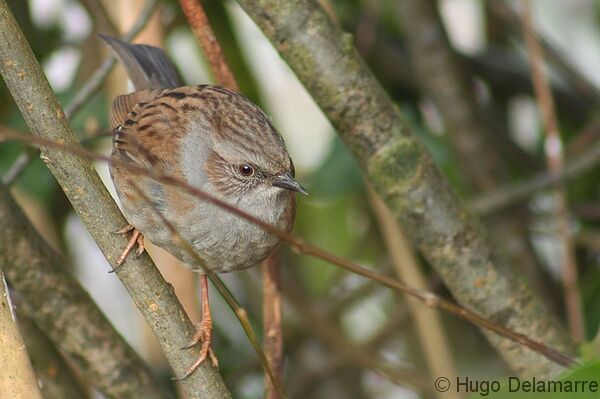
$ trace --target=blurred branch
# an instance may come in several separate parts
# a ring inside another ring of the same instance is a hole
[[[379,84],[365,67],[353,46],[351,37],[338,29],[314,0],[237,0],[263,31],[318,103],[358,161],[369,180],[430,264],[435,268],[455,297],[465,308],[472,309],[488,321],[495,320],[510,328],[561,350],[572,351],[572,343],[558,322],[521,279],[515,265],[503,263],[498,259],[479,222],[470,216],[396,109]],[[563,368],[513,342],[489,335],[490,339],[515,371],[523,375],[552,376],[562,372]],[[438,304],[438,298],[428,302],[429,296],[421,296],[426,303]],[[446,303],[440,308],[447,309]]]
[[[0,71],[26,122],[34,136],[71,144],[80,148],[63,112],[27,42],[4,0],[0,0]],[[198,349],[181,350],[191,339],[194,334],[194,328],[172,290],[162,277],[147,255],[136,258],[130,257],[116,273],[153,331],[175,373],[181,376],[198,355]],[[43,150],[41,157],[54,175],[84,224],[112,266],[125,244],[121,238],[111,234],[127,224],[90,162],[72,154]],[[224,398],[230,395],[218,372],[207,363],[181,383],[189,398]]]
[[[190,243],[184,240],[177,229],[175,227],[158,208],[157,206],[135,182],[131,178],[128,182],[136,192],[150,207],[155,214],[161,221],[163,225],[167,228],[174,239],[176,245],[188,253],[194,260],[194,262],[210,280],[231,309],[238,320],[262,365],[265,372],[275,389],[282,399],[286,397],[282,386],[275,377],[265,353],[262,349],[250,322],[247,313],[221,279],[216,272],[209,268],[196,250],[192,247]],[[180,381],[188,378],[189,374],[195,372],[196,368],[205,362],[199,358],[196,362],[184,376],[174,379]]]
[[[426,305],[434,308],[438,308],[496,334],[526,347],[558,365],[567,367],[575,363],[574,359],[541,341],[536,340],[477,314],[463,307],[445,300],[430,292],[409,286],[397,280],[381,274],[359,265],[349,260],[330,253],[311,245],[289,233],[279,229],[235,206],[194,187],[175,177],[164,174],[155,168],[151,170],[135,166],[127,162],[94,153],[77,145],[65,144],[42,138],[23,135],[15,135],[5,132],[5,138],[17,140],[28,143],[34,143],[47,151],[53,149],[91,159],[108,162],[130,172],[134,176],[144,176],[168,185],[179,188],[199,199],[219,207],[254,224],[291,245],[298,252],[320,259],[356,274],[370,279],[384,286],[411,296],[418,299]],[[207,273],[222,295],[227,296],[228,290],[210,269],[204,267],[203,272]],[[177,241],[186,248],[190,245],[182,240]],[[163,223],[169,227],[170,223],[162,216]],[[236,299],[232,297],[227,302],[231,305]],[[239,314],[235,311],[240,321],[245,322]],[[171,229],[171,233],[177,236],[176,231]],[[260,351],[256,348],[257,352],[260,356]],[[481,285],[482,281],[475,283]],[[238,310],[243,313],[243,308]]]
[[[284,372],[283,327],[281,281],[280,269],[281,267],[281,259],[276,252],[261,263],[262,276],[263,280],[263,334],[264,350],[276,380],[282,385]],[[265,377],[265,399],[281,399],[271,383],[268,377]]]
[[[338,356],[334,352],[327,362],[317,370],[311,372],[310,370],[289,389],[295,397],[304,398],[312,397],[311,393],[314,388],[318,386],[321,381],[327,380],[340,369],[349,363],[347,358]],[[379,349],[390,337],[398,335],[401,331],[403,326],[407,325],[408,315],[404,307],[397,307],[395,311],[384,326],[366,343],[362,345],[363,350],[369,352],[376,353]],[[325,313],[324,319],[330,320]]]
[[[17,306],[17,311],[18,323],[26,346],[30,355],[32,364],[44,399],[88,399],[89,395],[84,389],[77,377],[70,368],[52,342],[29,318],[25,317],[22,311]],[[129,395],[135,394],[135,391],[130,391]]]
[[[430,382],[420,374],[415,371],[392,365],[380,358],[371,350],[362,348],[349,340],[330,322],[318,314],[311,304],[304,300],[305,293],[299,292],[300,288],[297,284],[292,285],[284,282],[285,296],[295,311],[301,318],[301,326],[322,341],[341,357],[361,368],[371,370],[392,382],[399,385],[415,389],[421,392],[428,392],[432,389]]]
[[[445,335],[445,330],[438,311],[427,307],[408,297],[407,304],[412,317],[415,322],[416,334],[419,340],[422,352],[431,376],[443,376],[450,379],[450,381],[455,381],[457,374],[448,341]],[[368,192],[370,201],[375,214],[388,251],[400,279],[410,285],[420,289],[427,289],[426,280],[421,270],[415,255],[406,237],[395,221],[392,214],[380,198],[369,188]],[[441,393],[437,392],[437,397],[459,399],[460,395],[456,392]]]
[[[279,258],[275,252],[261,263],[263,288],[263,328],[264,352],[259,346],[258,349],[266,359],[267,372],[265,376],[265,399],[281,399],[283,394],[282,384],[283,380],[283,345],[282,316],[279,268]],[[180,4],[189,23],[208,60],[217,82],[228,89],[239,91],[239,87],[227,62],[224,57],[221,47],[215,36],[204,10],[199,0],[180,0]]]
[[[116,61],[115,57],[112,53],[92,75],[85,85],[74,95],[73,99],[65,108],[65,113],[68,119],[71,119],[82,107],[100,88],[108,76]],[[20,154],[2,180],[5,185],[10,186],[16,181],[27,168],[33,159],[35,159],[40,153],[36,150],[28,150]],[[139,33],[150,19],[157,4],[157,0],[148,0],[144,8],[141,12],[136,22],[129,32],[124,36],[124,40],[129,41]],[[97,0],[81,0],[84,4],[92,17],[101,14],[106,15],[99,20],[106,20],[102,27],[108,23],[113,27],[109,31],[116,32],[114,26],[108,17],[105,9],[101,3]]]
[[[560,171],[554,172],[546,171],[540,172],[521,182],[507,185],[482,194],[470,201],[468,207],[474,212],[480,214],[486,214],[498,211],[525,199],[546,188],[565,183],[587,172],[592,170],[600,164],[600,140],[596,140],[589,148],[566,162]]]
[[[509,180],[508,163],[498,145],[498,137],[509,137],[508,132],[492,120],[495,116],[491,110],[496,104],[485,107],[477,103],[472,77],[466,73],[466,69],[450,44],[435,0],[401,0],[401,20],[410,53],[409,58],[423,96],[431,100],[441,115],[445,131],[445,141],[449,144],[451,155],[469,195],[490,190]],[[529,240],[526,222],[528,209],[524,208],[517,212],[513,209],[497,214],[487,214],[484,221],[490,236],[494,237],[497,250],[497,258],[500,262],[516,265],[523,278],[532,282],[537,292],[545,293],[547,289],[546,282],[541,280],[540,266]]]
[[[220,46],[209,23],[206,15],[200,3],[200,0],[180,0],[181,6],[190,25],[207,58],[218,84],[235,91],[240,91],[231,70],[224,57]]]
[[[94,26],[96,32],[99,32],[113,36],[118,35],[118,30],[116,26],[112,20],[109,16],[108,13],[101,0],[78,0],[86,10],[93,22]]]
[[[31,160],[38,154],[39,154],[39,150],[35,148],[25,148],[21,154],[17,158],[13,163],[8,170],[4,175],[1,180],[3,185],[10,186],[19,179],[19,178],[25,171],[30,164]],[[0,137],[1,135],[1,131],[10,131],[14,133],[19,133],[15,130],[7,126],[0,126]]]
[[[112,53],[96,70],[81,89],[75,94],[69,104],[66,105],[64,109],[65,114],[69,119],[80,110],[80,109],[93,95],[97,93],[108,76],[111,70],[114,66],[116,62],[116,56]],[[125,41],[131,41],[144,27],[150,19],[153,14],[159,0],[147,0],[136,21],[129,31],[121,39]]]
[[[590,82],[587,78],[565,59],[565,56],[550,43],[542,38],[538,38],[541,51],[548,55],[552,63],[571,84],[568,85],[576,88],[578,96],[586,98],[590,102],[597,104],[600,102],[600,90]],[[494,1],[489,3],[490,8],[500,20],[504,21],[503,28],[510,32],[515,37],[521,39],[521,33],[518,28],[521,24],[521,19],[517,13],[506,3],[502,1]],[[533,29],[533,34],[537,36]]]
[[[447,139],[453,152],[453,159],[457,165],[462,179],[466,184],[470,192],[489,190],[508,177],[507,170],[491,140],[496,135],[492,126],[485,123],[482,110],[477,105],[465,70],[451,47],[437,9],[437,2],[433,0],[398,0],[401,7],[400,15],[404,33],[410,54],[409,58],[421,92],[424,97],[431,99],[442,116]]]
[[[553,99],[544,69],[543,51],[534,29],[531,12],[531,4],[529,0],[524,0],[521,21],[530,62],[532,78],[540,111],[545,129],[545,152],[550,173],[554,175],[560,174],[564,166],[563,147]],[[565,300],[565,308],[570,331],[576,341],[581,342],[585,339],[584,332],[584,321],[583,317],[581,299],[577,283],[577,263],[570,230],[570,218],[566,193],[563,187],[558,186],[553,189],[556,203],[555,217],[558,224],[557,232],[562,244],[561,262]]]
[[[16,317],[10,299],[6,282],[3,271],[0,268],[0,363],[2,366],[2,371],[0,374],[0,397],[4,398],[27,399],[43,399],[24,343],[16,323]]]
[[[123,397],[141,395],[148,398],[166,398],[155,379],[139,357],[123,339],[97,307],[89,296],[63,266],[63,261],[51,248],[37,232],[27,219],[6,188],[0,185],[0,224],[6,239],[0,241],[0,262],[3,266],[11,284],[23,298],[22,306],[39,327],[62,350],[75,362],[91,384],[110,397]]]
[[[35,159],[39,153],[38,149],[28,148],[21,153],[19,155],[2,178],[2,184],[3,184],[9,187],[17,181],[27,169],[33,159]]]

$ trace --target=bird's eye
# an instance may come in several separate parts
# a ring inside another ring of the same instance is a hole
[[[255,171],[253,167],[251,165],[247,164],[240,164],[238,168],[240,174],[246,177],[250,177],[250,176],[254,175]]]

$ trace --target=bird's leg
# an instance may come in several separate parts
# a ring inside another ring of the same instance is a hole
[[[182,349],[187,349],[201,343],[201,347],[199,355],[197,359],[186,371],[185,375],[179,379],[184,379],[193,373],[208,357],[210,360],[213,367],[218,368],[218,361],[211,347],[212,331],[212,317],[210,311],[208,292],[208,278],[206,274],[201,275],[202,315],[200,322],[196,324],[196,332],[191,342]]]
[[[140,256],[145,250],[143,238],[143,234],[133,226],[130,224],[121,229],[115,232],[115,234],[121,234],[123,235],[132,232],[132,234],[124,250],[121,254],[117,259],[116,263],[116,267],[119,267],[124,261],[133,247],[137,245],[136,256]]]

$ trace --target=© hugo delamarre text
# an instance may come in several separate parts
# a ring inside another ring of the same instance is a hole
[[[574,393],[597,392],[600,390],[600,382],[593,380],[549,380],[539,379],[534,377],[530,379],[524,379],[512,376],[502,382],[495,380],[477,380],[466,377],[457,377],[455,385],[456,392],[463,393],[477,393],[482,396],[486,396],[490,393],[495,392],[499,392],[503,387],[506,392],[557,393]]]

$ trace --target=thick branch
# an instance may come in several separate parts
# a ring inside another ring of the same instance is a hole
[[[356,158],[370,181],[427,259],[441,276],[456,298],[465,306],[486,317],[558,348],[571,351],[572,345],[568,336],[542,303],[521,280],[515,266],[498,262],[479,222],[468,214],[421,145],[417,141],[381,87],[366,68],[354,49],[351,37],[343,33],[332,23],[314,0],[237,0],[265,33],[316,100]],[[524,375],[557,375],[562,369],[535,353],[504,339],[490,337],[494,344],[516,371]]]
[[[42,394],[45,399],[89,399],[90,395],[82,385],[81,379],[76,376],[54,344],[41,329],[36,326],[32,320],[24,315],[23,308],[17,307],[17,314],[19,327],[30,356],[31,360]]]
[[[0,70],[27,124],[34,135],[68,143],[78,143],[69,125],[64,114],[26,40],[9,10],[5,0],[0,0]],[[130,258],[116,273],[155,334],[170,364],[177,375],[182,375],[198,354],[197,350],[181,350],[195,333],[192,325],[173,292],[146,255],[136,259]],[[79,157],[60,152],[42,151],[42,158],[56,178],[86,227],[112,266],[124,245],[123,240],[110,233],[127,224],[90,162]],[[222,398],[231,396],[217,371],[206,363],[182,383],[189,398]]]
[[[164,398],[160,386],[139,357],[120,336],[73,277],[67,273],[60,258],[36,231],[6,189],[0,184],[0,223],[3,227],[4,240],[0,240],[0,261],[11,284],[23,298],[23,308],[45,334],[78,365],[89,382],[109,397],[132,397],[138,395],[149,398]]]
[[[3,271],[0,269],[0,364],[2,368],[0,375],[0,397],[4,398],[29,399],[41,399],[42,397],[26,348],[23,343],[23,339],[16,324],[16,317],[13,311]]]

